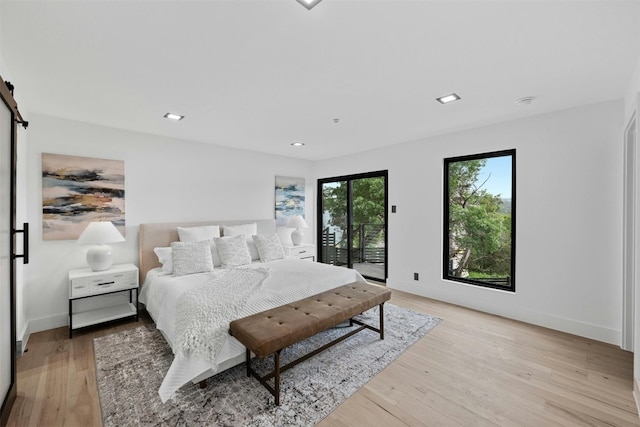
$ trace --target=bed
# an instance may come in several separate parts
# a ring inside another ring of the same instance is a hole
[[[299,259],[283,258],[277,237],[275,220],[264,220],[222,221],[151,224],[141,224],[139,234],[141,301],[174,353],[174,359],[158,391],[163,403],[171,398],[178,389],[189,382],[196,384],[222,371],[245,362],[245,347],[228,334],[228,323],[233,320],[308,297],[353,282],[367,282],[357,271]],[[208,265],[201,266],[196,260],[206,257],[204,247],[209,248],[213,270],[207,271]],[[226,249],[231,244],[242,252],[242,263],[233,257],[237,253]],[[222,237],[213,237],[206,247],[203,240],[210,233],[217,233]],[[185,252],[188,259],[184,261]]]

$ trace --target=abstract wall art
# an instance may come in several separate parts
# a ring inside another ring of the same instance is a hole
[[[291,216],[298,215],[305,216],[305,178],[275,176],[275,217],[277,226],[286,226]]]
[[[42,232],[43,240],[76,240],[89,222],[103,220],[112,222],[124,235],[125,213],[124,161],[55,154],[42,153],[42,199],[43,215]]]

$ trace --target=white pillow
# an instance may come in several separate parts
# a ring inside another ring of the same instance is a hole
[[[220,237],[220,229],[218,225],[213,225],[209,226],[187,227],[177,227],[180,242],[194,242],[206,240],[212,240],[216,237]]]
[[[213,239],[220,236],[220,228],[217,224],[212,226],[184,227],[177,227],[178,234],[181,242],[194,242],[206,240],[211,240],[211,251],[214,267],[220,267],[222,264],[216,247],[213,241]]]
[[[257,223],[249,223],[245,224],[229,226],[223,225],[223,234],[225,237],[229,236],[244,235],[246,239],[246,243],[248,247],[251,258],[251,260],[259,260],[260,256],[258,250],[253,241],[251,236],[256,235],[257,233]]]
[[[211,250],[211,243],[207,240],[196,242],[173,242],[171,245],[172,255],[173,271],[174,275],[178,276],[205,272],[209,272],[213,270],[213,264]]]
[[[251,256],[248,249],[245,236],[240,234],[235,236],[216,238],[214,239],[221,259],[222,265],[225,267],[232,267],[249,264],[251,263]]]
[[[252,238],[258,250],[262,262],[265,262],[284,258],[284,251],[280,240],[277,234],[273,233],[274,234],[262,235],[253,235]]]
[[[220,256],[216,245],[214,240],[211,240],[211,251],[213,263],[214,267],[220,267],[222,264]]]
[[[251,237],[247,235],[246,239],[246,243],[251,257],[252,262],[254,260],[260,260],[260,255],[257,247],[255,243]]]
[[[172,251],[171,247],[154,247],[154,252],[157,256],[159,261],[162,265],[162,271],[171,274],[173,273],[172,255]]]
[[[233,236],[241,234],[248,238],[252,236],[257,234],[257,223],[247,223],[249,224],[233,225],[231,226],[223,225],[223,236]]]

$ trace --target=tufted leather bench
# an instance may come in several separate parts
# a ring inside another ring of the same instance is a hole
[[[280,384],[280,374],[301,362],[364,329],[370,329],[380,334],[380,339],[384,339],[383,304],[391,298],[391,291],[385,287],[366,283],[355,282],[301,300],[230,322],[229,333],[246,347],[247,376],[253,375],[274,395],[276,405],[279,405]],[[280,351],[287,347],[348,320],[358,325],[356,329],[282,367],[280,365]],[[250,357],[251,352],[261,359],[274,353],[274,371],[262,377],[251,368]],[[367,310],[379,305],[379,329],[352,318]],[[274,377],[274,388],[266,381]]]

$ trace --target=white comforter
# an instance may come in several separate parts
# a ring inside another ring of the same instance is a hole
[[[269,276],[256,293],[251,296],[238,317],[242,317],[285,304],[352,282],[365,282],[364,278],[355,270],[296,259],[286,259],[265,263],[257,263],[243,268],[266,268],[269,272]],[[140,301],[145,304],[157,327],[163,334],[175,353],[176,349],[174,345],[175,340],[176,304],[180,296],[185,292],[200,287],[221,271],[176,277],[162,274],[160,269],[154,269],[148,273],[140,295]],[[171,398],[180,387],[190,381],[198,382],[214,374],[243,362],[245,350],[243,345],[229,335],[216,356],[217,370],[212,370],[212,365],[203,358],[193,354],[188,354],[183,357],[175,358],[167,373],[159,390],[160,397],[163,402]]]

